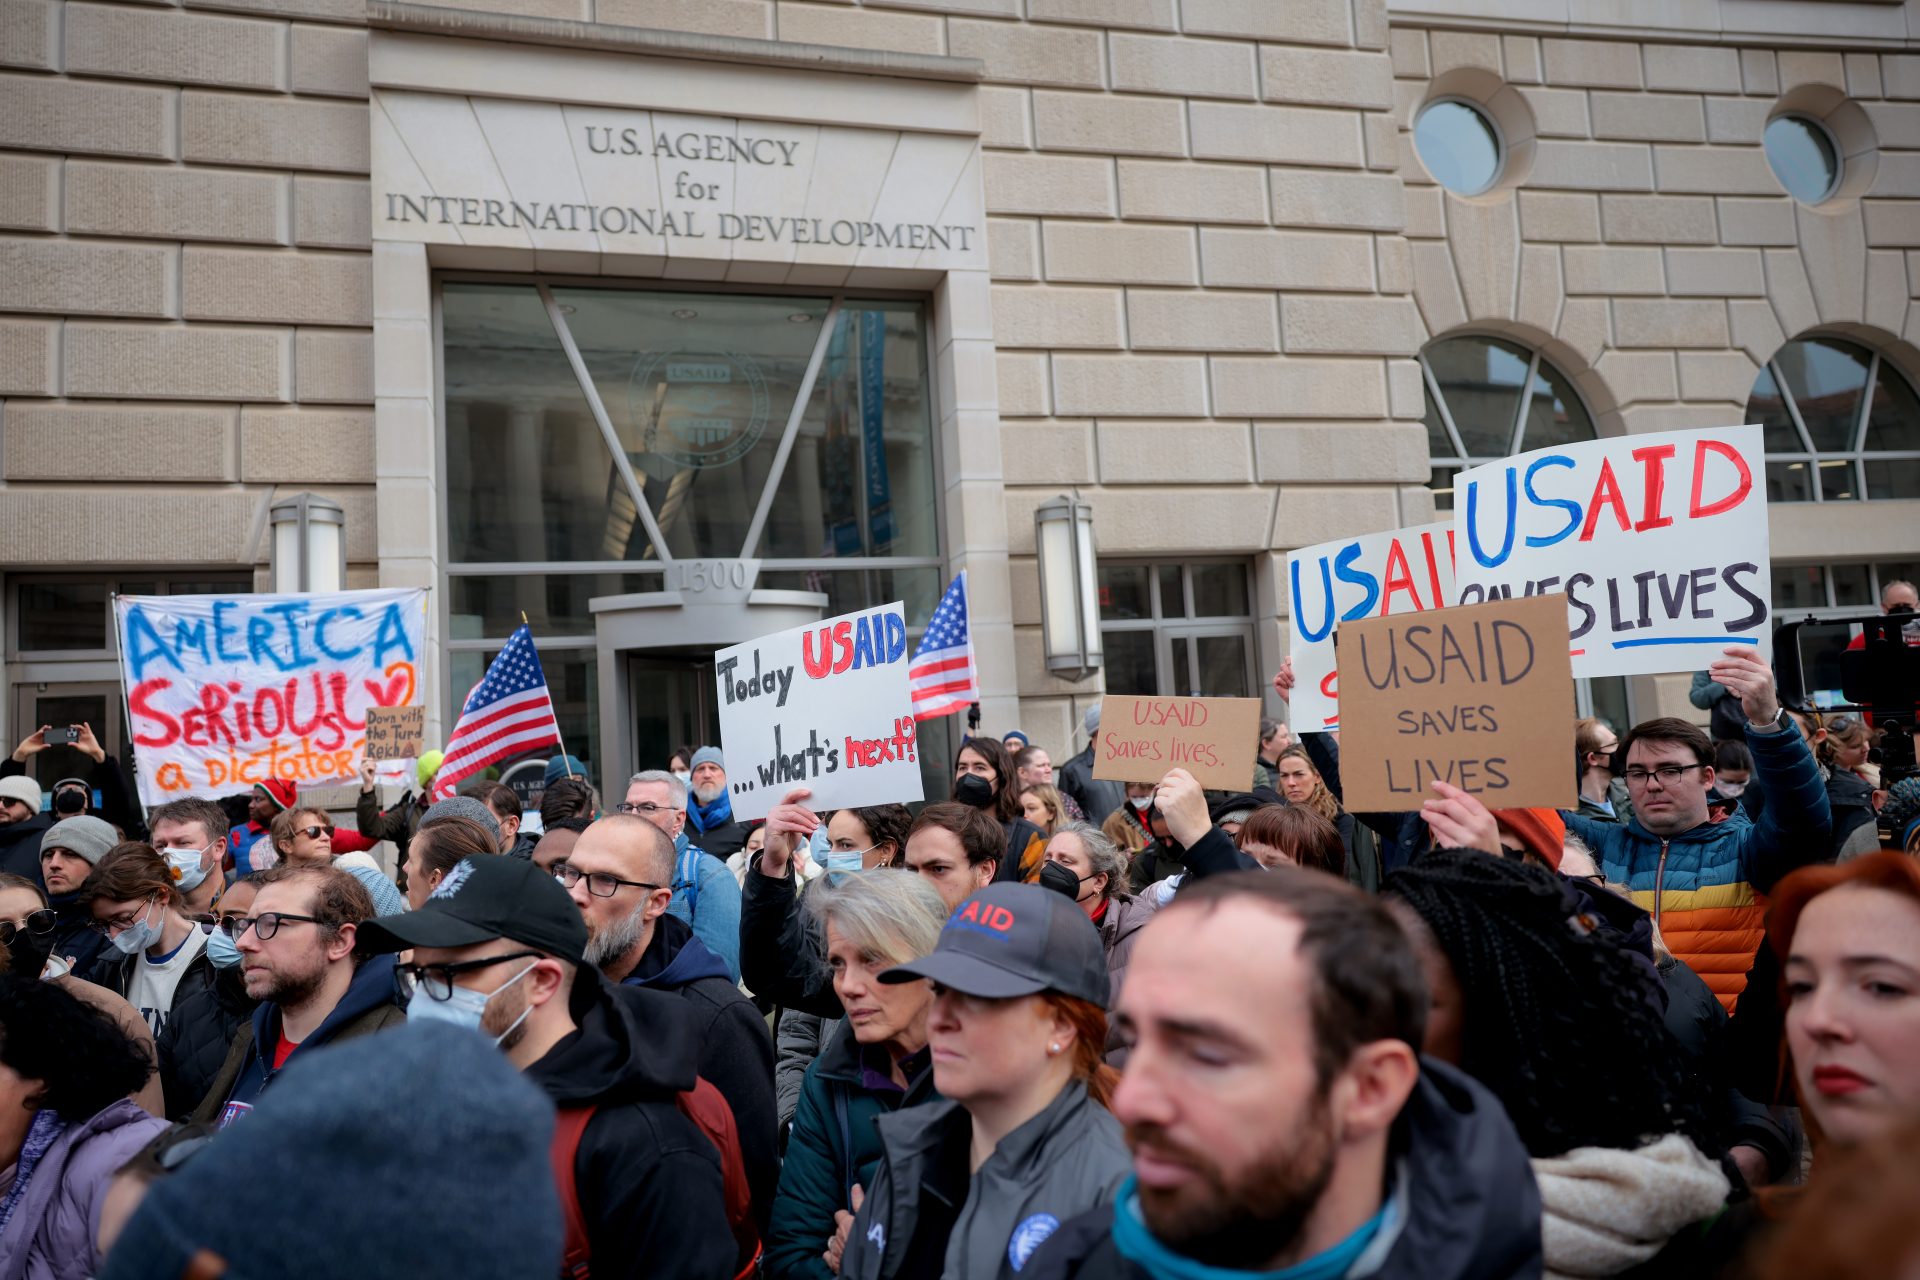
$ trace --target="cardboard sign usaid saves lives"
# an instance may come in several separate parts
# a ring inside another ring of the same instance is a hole
[[[722,743],[736,820],[763,818],[791,787],[805,786],[812,793],[806,804],[815,810],[893,802],[910,803],[923,798],[908,672],[909,660],[903,605],[899,602],[768,635],[715,653]]]
[[[1772,620],[1762,428],[1756,425],[1628,436],[1536,450],[1459,473],[1454,487],[1455,573],[1460,604],[1565,591],[1575,678],[1703,669],[1729,644],[1754,644],[1770,661]]]
[[[1335,635],[1340,623],[1448,607],[1455,603],[1451,522],[1442,522],[1330,542],[1297,550],[1289,554],[1288,577],[1290,624],[1289,652],[1294,664],[1295,684],[1288,711],[1297,732],[1315,732],[1339,727]]]

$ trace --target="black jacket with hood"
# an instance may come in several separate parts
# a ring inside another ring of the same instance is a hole
[[[831,974],[819,958],[824,949],[808,936],[809,922],[800,906],[799,895],[790,864],[787,876],[773,877],[760,873],[757,861],[746,872],[742,889],[740,960],[743,982],[755,995],[778,1006],[830,1020],[842,1019],[844,1011],[832,987]]]
[[[1376,1237],[1346,1272],[1342,1280],[1530,1280],[1543,1274],[1541,1201],[1527,1152],[1498,1100],[1482,1086],[1454,1068],[1422,1058],[1420,1078],[1395,1124],[1386,1219]],[[1107,1205],[1065,1223],[1035,1252],[1021,1273],[1023,1280],[1152,1280],[1153,1272],[1120,1255],[1112,1240],[1112,1222],[1119,1205]]]
[[[258,1003],[246,994],[242,966],[236,965],[226,969],[211,968],[212,979],[209,985],[196,987],[176,1000],[171,1016],[155,1040],[168,1118],[179,1120],[189,1116],[205,1096],[226,1062],[233,1039],[250,1019]]]
[[[689,1013],[698,1053],[698,1073],[716,1087],[732,1109],[751,1193],[756,1223],[764,1240],[779,1176],[773,1042],[764,1018],[731,980],[725,962],[695,937],[689,925],[674,916],[662,915],[655,921],[654,934],[634,971],[623,980],[623,985],[678,995]]]
[[[524,1073],[559,1107],[594,1106],[575,1157],[576,1189],[586,1226],[594,1280],[711,1280],[734,1273],[736,1244],[726,1216],[720,1155],[706,1135],[681,1111],[675,1095],[695,1085],[700,1044],[687,1003],[664,992],[611,985],[594,970],[582,968],[575,977],[570,1008],[578,1029],[561,1039]]]

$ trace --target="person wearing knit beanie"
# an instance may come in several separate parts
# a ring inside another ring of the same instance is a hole
[[[1557,811],[1545,808],[1511,808],[1491,810],[1499,828],[1503,845],[1534,856],[1548,868],[1558,871],[1563,856],[1566,833],[1565,822]]]
[[[150,1187],[112,1246],[99,1280],[175,1280],[183,1275],[220,1274],[232,1280],[329,1280],[343,1276],[404,1276],[411,1280],[516,1280],[554,1275],[563,1251],[563,1217],[549,1158],[555,1112],[539,1088],[519,1075],[490,1039],[463,1027],[421,1021],[295,1057],[255,1108]],[[406,1081],[406,1105],[394,1106],[393,1082]]]
[[[79,891],[97,863],[120,841],[113,827],[100,818],[82,815],[63,819],[49,828],[40,841],[40,878],[56,917],[48,953],[71,963],[73,972],[82,978],[91,977],[93,962],[105,945],[105,938],[94,929],[91,909],[79,901]]]

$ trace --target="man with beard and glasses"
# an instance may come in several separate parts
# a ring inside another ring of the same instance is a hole
[[[725,965],[683,921],[667,913],[675,854],[672,840],[657,824],[637,816],[615,815],[594,822],[579,838],[566,860],[555,865],[554,876],[567,888],[587,927],[585,961],[614,983],[676,995],[691,1014],[701,1076],[717,1087],[733,1111],[760,1232],[766,1232],[778,1175],[773,1043],[764,1018],[739,990]]]
[[[1022,1275],[1040,1280],[1182,1280],[1270,1275],[1381,1280],[1514,1280],[1542,1275],[1540,1200],[1524,1147],[1495,1097],[1453,1067],[1417,1057],[1429,1001],[1423,971],[1407,937],[1379,902],[1331,876],[1281,869],[1208,878],[1183,892],[1141,932],[1116,1009],[1117,1028],[1131,1053],[1111,1104],[1133,1151],[1133,1173],[1109,1205],[1066,1222],[1029,1260]]]
[[[616,813],[645,819],[663,831],[673,843],[675,859],[671,878],[660,882],[673,890],[667,913],[689,924],[695,936],[726,964],[729,976],[737,982],[741,975],[739,958],[741,901],[740,886],[724,859],[744,844],[744,830],[725,855],[714,856],[712,849],[692,843],[687,830],[690,821],[688,785],[671,773],[651,769],[633,775]],[[709,761],[702,766],[710,779],[717,765]],[[724,803],[724,770],[718,773]]]
[[[479,856],[458,862],[419,910],[366,922],[360,931],[363,948],[380,954],[412,949],[399,974],[411,1022],[447,1021],[482,1033],[561,1110],[553,1141],[554,1169],[572,1172],[560,1185],[569,1224],[569,1252],[584,1249],[594,1276],[702,1280],[732,1275],[739,1269],[740,1252],[727,1218],[720,1150],[680,1106],[679,1094],[700,1089],[720,1116],[729,1114],[717,1091],[697,1079],[698,1044],[684,1003],[668,994],[614,985],[586,964],[587,928],[565,889],[528,860]]]
[[[221,1069],[191,1119],[224,1127],[247,1113],[292,1057],[301,1051],[371,1033],[403,1022],[405,1015],[394,1002],[394,962],[392,956],[357,957],[355,947],[357,928],[375,914],[367,889],[352,875],[335,867],[281,866],[257,876],[257,893],[248,916],[224,918],[219,926],[233,938],[241,957],[246,995],[262,1002],[236,1036]]]

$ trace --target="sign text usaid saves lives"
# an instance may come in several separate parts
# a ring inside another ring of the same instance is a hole
[[[1754,644],[1770,659],[1771,606],[1762,427],[1736,427],[1637,435],[1541,449],[1464,471],[1456,477],[1454,511],[1458,604],[1566,591],[1574,677],[1697,670],[1730,644]]]
[[[734,818],[744,821],[764,817],[790,788],[805,787],[813,793],[806,804],[816,810],[920,800],[923,794],[907,669],[909,661],[903,605],[898,602],[762,637],[715,654],[722,743],[728,767]]]
[[[1296,680],[1288,711],[1297,731],[1312,732],[1339,726],[1334,634],[1339,623],[1429,610],[1455,605],[1451,523],[1443,522],[1321,544],[1292,552],[1289,557],[1290,648]]]

